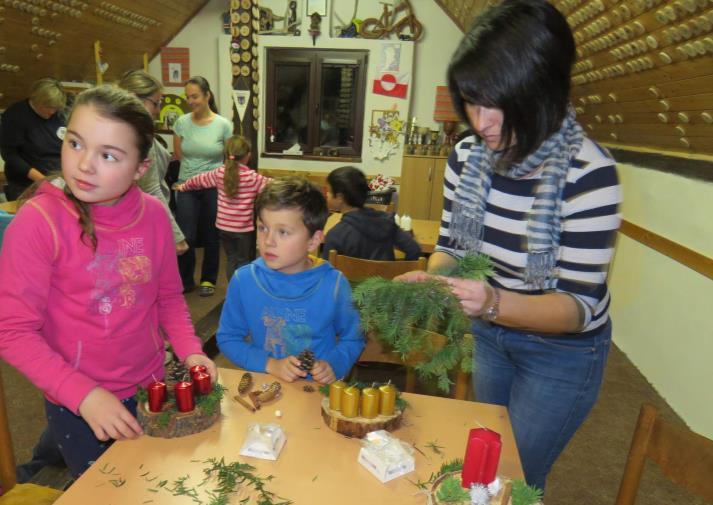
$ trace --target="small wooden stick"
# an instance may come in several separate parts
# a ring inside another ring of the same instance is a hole
[[[246,401],[238,395],[236,395],[232,398],[239,403],[251,412],[253,412],[254,413],[256,409]]]
[[[259,410],[261,407],[261,403],[258,398],[259,394],[259,392],[255,391],[251,391],[248,395],[253,404],[255,408],[255,410]]]

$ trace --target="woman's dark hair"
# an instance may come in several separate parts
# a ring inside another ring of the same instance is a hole
[[[328,210],[326,198],[317,186],[302,177],[290,176],[276,179],[269,183],[257,196],[255,202],[255,213],[259,217],[263,209],[274,210],[295,209],[302,213],[302,220],[311,235],[319,230],[323,230],[328,217]]]
[[[211,111],[217,114],[218,111],[213,93],[208,82],[204,77],[200,76],[193,76],[185,83],[186,87],[189,84],[193,84],[199,87],[203,94],[210,94],[209,103],[209,107]]]
[[[504,147],[512,144],[501,161],[508,164],[521,161],[537,149],[542,142],[559,129],[566,114],[569,99],[571,67],[576,56],[574,39],[564,16],[545,0],[505,0],[477,18],[452,57],[447,73],[449,87],[454,104],[463,119],[468,122],[465,105],[469,103],[502,110],[504,117],[502,133]]]
[[[329,173],[327,179],[332,195],[336,195],[341,194],[345,202],[351,207],[362,208],[365,203],[369,190],[368,184],[365,176],[362,171],[355,167],[351,166],[345,166],[336,169]]]

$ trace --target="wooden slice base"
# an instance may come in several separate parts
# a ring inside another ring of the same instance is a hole
[[[350,437],[362,438],[368,433],[373,431],[382,430],[392,431],[399,427],[403,412],[397,409],[394,414],[390,416],[385,416],[379,415],[373,419],[369,419],[361,417],[348,418],[343,416],[340,412],[330,409],[329,404],[329,400],[326,396],[322,401],[321,407],[323,419],[329,428],[337,432]]]
[[[176,438],[201,432],[207,429],[215,423],[221,415],[220,403],[210,417],[199,407],[196,407],[193,411],[184,413],[173,411],[168,418],[167,424],[161,422],[162,418],[162,412],[155,413],[148,410],[148,406],[147,402],[142,402],[137,405],[137,418],[145,434],[155,437],[166,438]],[[164,406],[164,410],[173,408],[172,402],[168,401]]]
[[[433,505],[470,505],[471,503],[470,499],[460,502],[448,502],[448,503],[438,500],[437,493],[440,487],[445,480],[450,477],[456,477],[460,483],[461,475],[461,471],[455,471],[446,473],[438,477],[434,482],[431,489],[431,498],[429,502]],[[510,486],[509,479],[506,479],[508,483],[504,483],[502,477],[500,482],[504,484],[498,494],[491,498],[490,505],[511,505],[511,501]]]

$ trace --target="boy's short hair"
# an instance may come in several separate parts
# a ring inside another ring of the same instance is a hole
[[[274,210],[288,209],[292,208],[299,209],[302,214],[302,219],[311,236],[317,231],[324,229],[328,216],[328,210],[326,198],[318,187],[302,177],[282,177],[272,181],[260,192],[255,201],[255,210],[258,217],[263,209]]]

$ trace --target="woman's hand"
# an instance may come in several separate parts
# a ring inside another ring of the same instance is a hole
[[[406,282],[423,282],[435,278],[435,276],[428,273],[422,270],[418,270],[409,272],[396,276],[393,280],[397,281]]]
[[[489,305],[493,295],[493,289],[487,282],[464,279],[444,277],[436,277],[447,283],[451,288],[451,292],[460,300],[461,306],[468,317],[479,317]]]
[[[192,354],[185,358],[185,366],[189,369],[194,366],[199,365],[205,366],[211,378],[211,382],[214,384],[217,383],[218,375],[217,368],[214,362],[205,355],[196,353],[197,354]]]
[[[141,427],[136,419],[114,394],[103,388],[96,386],[84,399],[79,406],[79,412],[82,417],[89,425],[97,439],[104,441],[111,439],[133,439],[143,434]]]
[[[336,377],[330,364],[326,361],[322,360],[315,361],[315,363],[311,371],[314,380],[321,384],[329,384],[335,381]]]
[[[269,374],[274,376],[287,382],[293,382],[298,379],[305,378],[308,374],[308,372],[299,369],[300,363],[296,356],[289,356],[282,359],[268,358],[266,366],[266,370]]]
[[[183,254],[189,250],[189,246],[186,240],[183,240],[177,243],[176,244],[176,252],[179,256]]]

